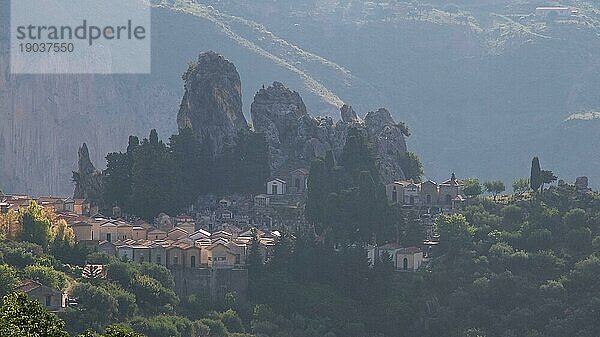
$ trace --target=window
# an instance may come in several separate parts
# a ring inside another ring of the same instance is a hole
[[[410,203],[411,205],[415,203],[415,199],[414,196],[410,196]]]
[[[278,186],[274,184],[274,185],[271,186],[271,194],[278,194]]]
[[[106,241],[111,242],[112,242],[112,235],[111,233],[107,233],[106,236]]]
[[[295,180],[295,186],[297,190],[300,190],[300,180],[301,179],[297,178]]]
[[[178,256],[174,256],[173,260],[173,264],[176,265],[178,265]]]
[[[236,254],[235,260],[235,264],[239,264],[241,263],[241,259],[240,254]]]
[[[395,204],[396,203],[398,199],[397,195],[397,191],[394,190],[392,193],[392,200]]]
[[[432,200],[431,195],[427,194],[429,195],[426,196],[427,204],[431,204],[431,198]]]
[[[45,306],[50,308],[51,304],[52,295],[46,295],[45,298]]]
[[[452,199],[451,195],[447,194],[446,197],[446,204],[450,204],[451,203],[451,199]]]
[[[191,268],[195,268],[196,266],[196,256],[191,256],[190,263]]]
[[[94,240],[94,232],[92,229],[91,234],[91,240]]]
[[[161,264],[162,260],[161,262],[161,256],[157,256],[156,258],[156,262],[157,264]]]

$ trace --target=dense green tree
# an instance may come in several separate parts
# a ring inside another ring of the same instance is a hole
[[[170,312],[179,303],[179,299],[173,290],[166,288],[157,280],[147,275],[137,275],[131,285],[132,292],[135,294],[137,302],[141,308],[146,312],[153,313]]]
[[[135,136],[130,136],[128,142],[127,151],[124,153],[120,152],[110,153],[106,156],[107,164],[107,168],[103,171],[104,183],[104,189],[105,199],[109,207],[114,206],[118,206],[129,211],[132,192],[132,174],[134,157],[134,153],[139,145],[139,139]]]
[[[50,251],[54,257],[62,262],[71,264],[82,265],[85,263],[85,259],[89,251],[84,244],[75,242],[75,241],[72,229],[68,227],[64,220],[60,220],[52,227],[52,240],[50,244]]]
[[[332,172],[326,165],[324,161],[320,159],[314,160],[311,165],[307,184],[308,186],[308,195],[306,207],[306,216],[309,221],[318,226],[324,223],[325,219],[326,207],[324,207],[326,198],[331,191],[328,187],[331,185],[330,179],[333,179]]]
[[[134,264],[122,261],[112,261],[107,267],[107,277],[110,279],[115,281],[123,287],[125,288],[129,288],[135,279],[135,277],[139,274],[139,270],[135,266]]]
[[[25,336],[40,337],[67,337],[70,335],[63,330],[65,323],[55,315],[49,312],[36,301],[28,299],[26,295],[18,293],[12,293],[4,297],[0,309],[0,336],[7,337],[21,337]]]
[[[420,182],[424,174],[422,163],[416,154],[411,152],[406,152],[401,159],[401,166],[406,179],[411,179],[416,182]]]
[[[133,212],[144,219],[151,220],[157,215],[162,212],[169,214],[177,214],[182,205],[181,200],[180,187],[180,171],[164,143],[158,139],[157,130],[152,130],[148,139],[144,139],[134,153],[132,173],[132,190],[131,203]]]
[[[41,265],[32,265],[24,268],[23,273],[26,278],[32,279],[37,281],[45,285],[55,289],[65,289],[66,285],[66,275],[62,272],[54,270],[52,267]]]
[[[139,270],[142,274],[147,275],[155,279],[160,282],[162,286],[168,289],[175,289],[175,282],[170,270],[163,266],[153,263],[144,262],[139,266]]]
[[[486,182],[483,184],[487,192],[493,194],[494,200],[496,200],[497,195],[505,191],[506,190],[505,186],[503,182],[499,180],[495,180],[497,181],[490,181]]]
[[[66,320],[72,325],[82,330],[89,327],[97,330],[106,325],[116,321],[119,313],[119,303],[116,298],[112,295],[110,291],[102,287],[93,285],[88,283],[77,283],[72,290],[72,297],[76,299],[78,304],[77,308],[69,312]]]
[[[207,183],[205,180],[207,176],[208,154],[204,153],[202,145],[200,141],[191,128],[179,129],[179,134],[171,135],[169,143],[169,148],[175,161],[176,167],[180,170],[181,184],[181,192],[184,204],[190,204],[196,201],[196,197],[206,190]]]
[[[195,323],[184,317],[168,315],[158,315],[160,316],[140,317],[142,316],[134,317],[130,322],[130,323],[134,330],[142,333],[148,337],[162,337],[166,336],[179,337],[203,337],[208,335],[203,334],[209,330],[204,328],[202,325]]]
[[[13,267],[24,268],[29,265],[32,265],[41,260],[43,256],[43,248],[36,244],[28,242],[4,241],[0,241],[0,251],[3,255],[2,260]]]
[[[472,244],[471,239],[474,233],[474,229],[467,221],[463,215],[442,215],[437,219],[436,224],[437,228],[439,229],[440,235],[443,238],[440,243],[440,248],[447,254],[454,255],[458,255],[469,249]]]
[[[530,189],[530,184],[529,179],[525,178],[518,178],[513,181],[512,185],[513,191],[514,193],[520,195],[526,192]]]
[[[557,180],[559,178],[558,177],[554,175],[552,171],[548,170],[542,170],[540,175],[541,179],[541,189],[543,190],[544,183],[545,184],[550,184]]]
[[[530,179],[530,185],[532,190],[537,192],[540,188],[542,185],[542,181],[541,170],[540,166],[539,159],[538,157],[534,157],[532,160]]]
[[[379,183],[379,173],[376,167],[376,163],[373,154],[372,148],[362,131],[356,128],[350,128],[348,131],[346,141],[340,157],[340,165],[343,166],[345,171],[349,173],[352,180],[356,181],[360,173],[364,171],[369,171],[376,183]]]
[[[228,332],[235,333],[243,333],[245,330],[242,321],[238,315],[234,310],[230,309],[229,310],[219,313],[213,315],[212,314],[210,318],[221,321],[225,326]]]
[[[363,133],[355,128],[348,130],[348,137],[341,155],[340,166],[334,166],[333,154],[328,153],[325,160],[317,159],[312,163],[308,181],[308,198],[306,206],[306,217],[314,225],[317,233],[324,236],[329,243],[342,243],[346,244],[372,242],[374,238],[384,238],[387,233],[394,232],[395,218],[392,211],[387,203],[384,186],[380,182],[375,160],[372,155],[371,146],[367,141]]]
[[[587,223],[587,215],[584,209],[578,208],[574,208],[565,213],[563,217],[563,222],[566,230],[578,229],[584,227],[586,227]]]
[[[136,314],[138,307],[136,301],[135,295],[112,282],[108,282],[101,285],[101,288],[105,289],[117,302],[117,318],[120,320],[124,320],[129,318]]]
[[[233,163],[226,163],[232,166],[235,170],[232,182],[232,192],[247,193],[259,193],[264,191],[264,184],[270,175],[270,170],[268,144],[264,133],[258,133],[247,130],[243,130],[238,133],[235,143],[233,161]]]
[[[521,207],[514,205],[508,205],[502,209],[501,213],[505,227],[504,229],[508,229],[512,230],[519,226],[525,220],[525,215],[524,211]]]
[[[8,265],[4,264],[0,264],[0,297],[3,297],[15,289],[18,284],[19,280],[16,269]]]
[[[478,178],[470,178],[464,180],[464,185],[462,191],[465,196],[470,199],[476,198],[482,194],[482,187]]]
[[[90,329],[81,334],[80,334],[75,337],[145,337],[144,335],[136,332],[132,329],[128,327],[120,325],[108,325],[105,329],[103,334],[98,334],[94,332]]]
[[[248,250],[248,254],[245,261],[246,267],[248,271],[248,279],[249,297],[253,298],[258,295],[255,292],[256,289],[264,268],[263,263],[264,259],[261,252],[260,243],[258,235],[256,229],[252,229],[252,239],[249,246]]]
[[[108,206],[115,206],[126,207],[129,200],[128,199],[131,194],[131,171],[133,163],[132,155],[126,153],[116,152],[107,154],[106,158],[107,164],[107,168],[104,172],[104,189],[105,199]]]
[[[18,238],[21,240],[37,244],[45,248],[47,248],[50,241],[50,235],[51,223],[44,212],[44,208],[33,201],[32,201],[27,208],[22,209],[20,212],[20,221],[22,224],[22,228]]]

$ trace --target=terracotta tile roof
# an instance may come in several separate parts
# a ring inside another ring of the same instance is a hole
[[[42,284],[36,281],[27,279],[29,280],[24,280],[15,290],[16,292],[27,293],[36,289],[42,286]]]

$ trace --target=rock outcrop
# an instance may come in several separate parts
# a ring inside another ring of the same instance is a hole
[[[309,116],[305,105],[299,94],[289,89],[279,82],[274,82],[272,86],[262,89],[257,93],[251,106],[251,115],[255,130],[265,134],[269,145],[272,172],[276,172],[289,161],[306,161],[313,157],[315,153],[322,155],[329,149],[323,141],[328,132],[328,128]]]
[[[393,119],[389,111],[383,108],[376,111],[367,113],[364,120],[364,124],[369,139],[375,148],[375,152],[377,157],[377,164],[382,182],[391,182],[405,177],[402,168],[402,164],[401,160],[407,151],[405,139],[402,129]]]
[[[84,199],[98,206],[103,206],[103,185],[102,172],[96,169],[90,159],[89,151],[85,142],[78,150],[78,171],[73,173],[73,179],[75,183],[75,188],[73,196],[74,199]]]
[[[324,157],[327,152],[332,150],[336,156],[340,154],[345,144],[348,128],[357,127],[363,130],[374,147],[381,180],[385,183],[404,178],[401,163],[401,159],[407,150],[403,133],[386,109],[381,109],[367,114],[363,122],[349,105],[341,106],[341,120],[336,123],[329,117],[311,117],[308,113],[304,104],[299,94],[287,88],[279,82],[274,82],[272,86],[259,90],[252,104],[251,113],[254,127],[256,131],[265,133],[269,144],[271,171],[276,175],[283,175],[295,168],[308,166],[311,160],[318,157]]]
[[[200,54],[197,63],[192,64],[184,75],[185,91],[177,118],[178,128],[192,128],[202,140],[209,141],[213,153],[217,154],[222,152],[223,146],[232,142],[239,130],[247,127],[247,123],[242,112],[242,98],[240,77],[234,65],[223,57],[210,51]]]

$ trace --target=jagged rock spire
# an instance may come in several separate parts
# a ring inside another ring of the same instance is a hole
[[[177,122],[180,129],[187,128],[192,128],[198,137],[203,141],[207,141],[214,154],[221,153],[224,145],[233,142],[239,130],[247,128],[247,122],[242,112],[241,80],[235,66],[222,56],[211,51],[200,54],[197,62],[192,63],[183,77],[185,84],[185,91],[177,118]]]

